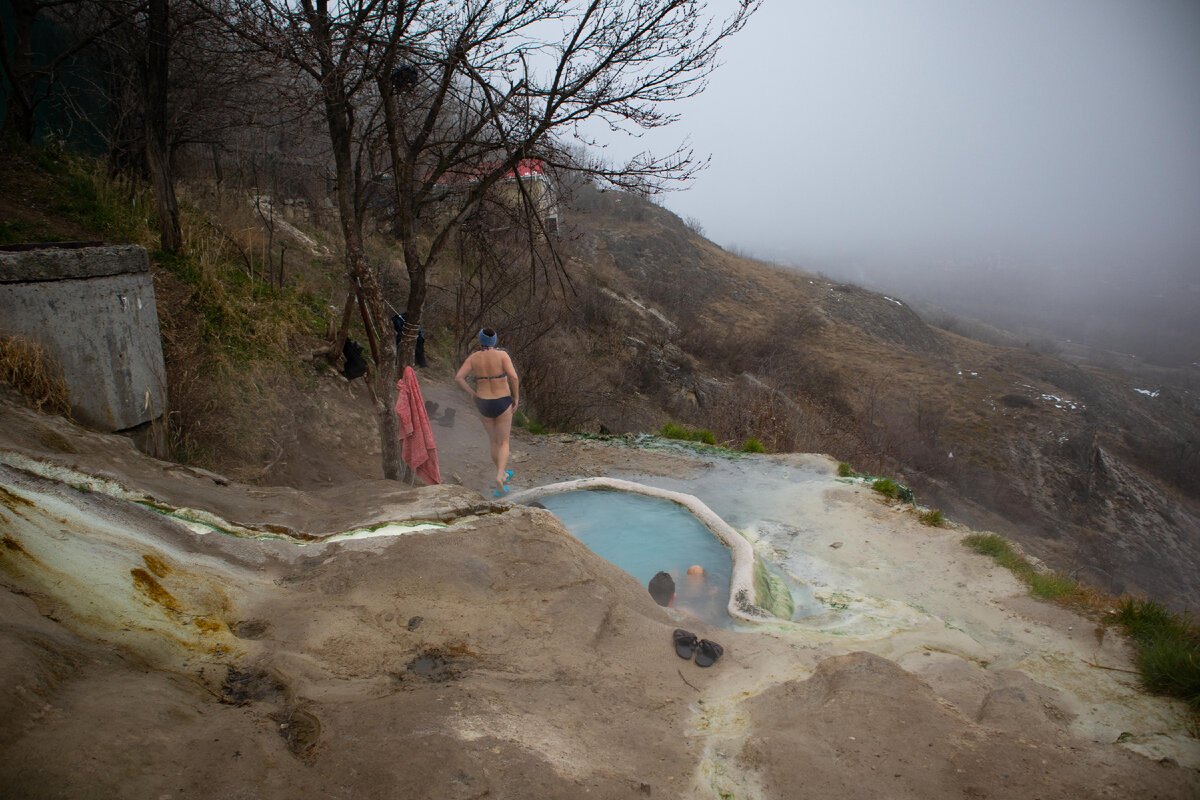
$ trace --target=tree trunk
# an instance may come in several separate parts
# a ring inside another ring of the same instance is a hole
[[[13,48],[9,58],[12,68],[11,72],[6,71],[9,84],[3,129],[3,137],[15,136],[25,143],[32,142],[34,127],[34,106],[33,99],[38,79],[33,70],[32,55],[32,31],[37,12],[36,5],[28,0],[13,0],[12,5],[14,19]],[[0,41],[0,53],[6,43]]]
[[[147,29],[147,46],[144,72],[146,161],[154,188],[159,220],[161,247],[168,252],[176,252],[183,246],[179,214],[171,173],[167,131],[169,26],[168,0],[150,0]]]
[[[349,104],[344,87],[335,69],[327,65],[322,90],[335,165],[336,193],[341,226],[346,248],[346,268],[352,291],[359,292],[360,308],[370,341],[375,368],[365,379],[372,382],[373,398],[380,438],[383,476],[388,479],[399,480],[404,473],[398,437],[398,420],[394,412],[396,396],[396,374],[393,338],[381,334],[378,323],[383,317],[382,292],[366,259],[362,236],[362,221],[355,203],[357,185],[353,165],[353,146]]]

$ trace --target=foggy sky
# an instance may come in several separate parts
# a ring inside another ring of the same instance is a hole
[[[686,136],[713,164],[687,190],[665,196],[664,206],[701,222],[709,239],[772,260],[861,280],[880,268],[912,268],[929,264],[1013,263],[1031,270],[1135,269],[1200,283],[1200,1],[1174,0],[766,0],[762,9],[723,50],[722,66],[703,95],[678,107],[682,122],[634,141],[612,141],[607,154],[614,159],[643,147],[668,151]],[[711,12],[724,15],[734,0],[710,0]]]

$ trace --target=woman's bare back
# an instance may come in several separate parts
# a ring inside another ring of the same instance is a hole
[[[470,367],[476,378],[475,391],[479,397],[487,399],[505,397],[511,395],[508,377],[514,369],[510,358],[506,352],[491,349],[475,352],[470,358]]]

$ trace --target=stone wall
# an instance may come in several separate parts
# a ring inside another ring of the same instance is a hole
[[[30,338],[47,347],[61,365],[75,419],[93,428],[108,432],[130,429],[163,416],[167,407],[166,382],[154,290],[146,250],[139,246],[94,246],[72,247],[51,246],[15,252],[0,250],[0,332]]]

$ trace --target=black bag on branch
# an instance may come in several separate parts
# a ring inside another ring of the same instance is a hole
[[[363,356],[363,348],[355,341],[348,339],[343,344],[343,354],[345,358],[345,363],[342,373],[349,381],[365,374],[367,370],[367,363]]]
[[[425,342],[422,328],[418,327],[414,356],[414,366],[423,368],[427,366],[424,348]],[[397,351],[399,350],[404,328],[406,324],[405,319],[405,315],[398,314],[394,314],[391,320],[395,331],[395,344]]]

